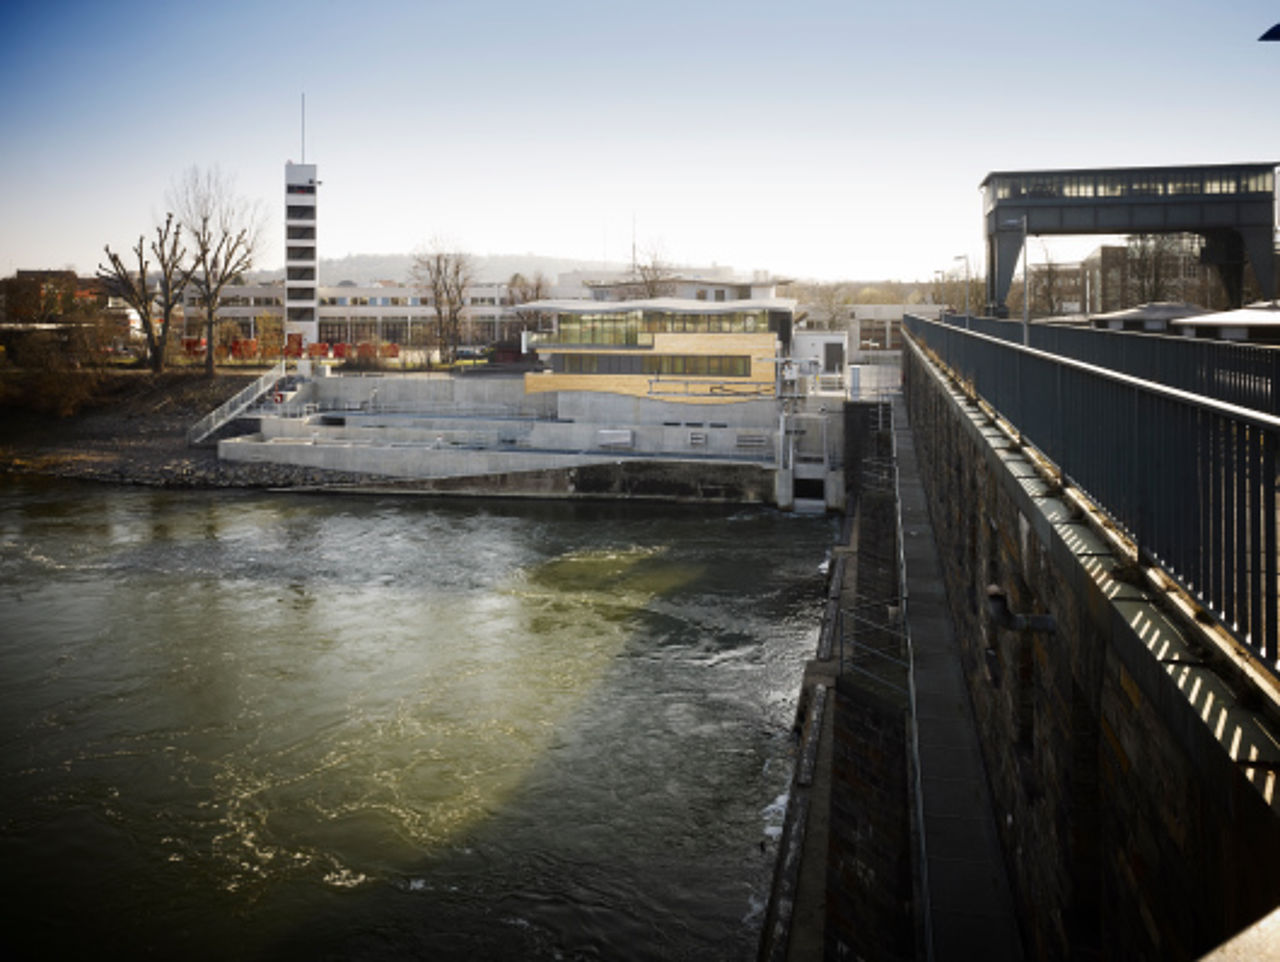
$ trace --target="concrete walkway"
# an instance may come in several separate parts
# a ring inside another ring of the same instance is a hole
[[[924,812],[924,840],[932,938],[932,958],[941,962],[953,960],[1022,960],[1021,940],[1000,845],[974,718],[948,609],[932,526],[920,480],[913,439],[902,397],[894,400],[894,421],[907,587],[906,615],[914,653]]]

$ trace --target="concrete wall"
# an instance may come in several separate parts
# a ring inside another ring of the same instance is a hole
[[[780,507],[819,511],[844,509],[842,398],[818,396],[791,401],[785,451],[781,451],[782,410],[778,401],[765,399],[694,405],[665,400],[580,391],[525,396],[520,378],[452,378],[412,376],[322,377],[307,382],[259,415],[258,433],[219,440],[219,458],[232,461],[287,464],[310,468],[417,479],[496,475],[509,476],[639,460],[688,463],[712,493],[726,486],[721,479],[743,465],[773,478],[769,499]]]
[[[904,351],[907,402],[966,676],[981,734],[1002,841],[1029,950],[1036,958],[1193,959],[1280,903],[1280,819],[1277,815],[1274,772],[1242,766],[1231,758],[1233,735],[1274,758],[1274,728],[1249,697],[1219,671],[1213,653],[1198,640],[1195,627],[1172,616],[1165,600],[1108,555],[1107,544],[1053,486],[1038,479],[1025,456],[911,349]],[[1055,633],[1010,631],[993,618],[985,598],[988,583],[1001,586],[1014,612],[1050,612],[1058,625]]]
[[[299,400],[315,403],[322,409],[369,408],[386,410],[455,412],[476,414],[495,413],[541,417],[555,417],[554,398],[526,396],[521,377],[377,376],[318,377],[304,384]]]

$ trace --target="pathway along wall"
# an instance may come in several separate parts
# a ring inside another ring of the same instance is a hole
[[[1195,959],[1275,906],[1280,899],[1280,821],[1273,806],[1230,758],[1174,677],[1183,670],[1152,654],[1149,631],[1130,627],[1159,623],[1169,635],[1177,634],[1158,615],[1155,597],[1122,579],[1123,573],[1097,551],[1080,547],[1092,536],[1050,485],[1036,478],[1029,462],[916,349],[904,350],[905,391],[957,637],[979,728],[1000,832],[1029,953],[1037,958]],[[1056,632],[1019,632],[999,626],[985,595],[988,584],[1001,586],[1014,613],[1052,613]],[[1194,663],[1194,642],[1190,642],[1179,659]]]

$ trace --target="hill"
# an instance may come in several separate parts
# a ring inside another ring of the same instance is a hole
[[[603,269],[611,271],[625,269],[625,264],[525,254],[521,255],[472,255],[477,280],[489,282],[507,281],[515,272],[531,275],[539,271],[554,282],[557,275],[571,271]],[[321,259],[319,270],[322,285],[332,286],[346,280],[362,285],[382,280],[409,282],[414,259],[412,254],[359,254],[338,258]],[[281,268],[276,270],[248,272],[247,279],[252,283],[264,283],[283,279],[284,272]]]

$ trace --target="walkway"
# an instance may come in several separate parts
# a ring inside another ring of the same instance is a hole
[[[907,622],[913,644],[924,808],[924,835],[934,960],[953,960],[1021,960],[1022,948],[972,709],[951,624],[932,526],[919,476],[914,445],[903,399],[898,395],[893,403],[907,587]]]

